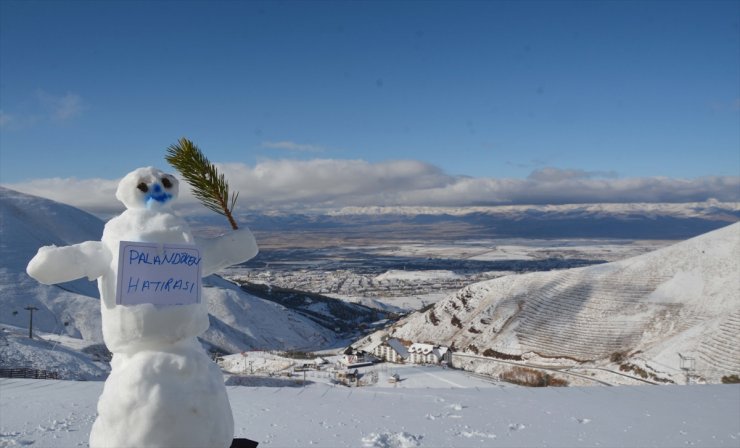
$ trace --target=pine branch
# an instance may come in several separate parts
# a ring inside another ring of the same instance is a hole
[[[238,192],[229,196],[229,187],[223,174],[219,174],[216,168],[204,155],[199,148],[186,138],[181,138],[176,144],[170,145],[167,149],[167,154],[165,158],[172,166],[176,168],[191,187],[194,195],[200,200],[202,204],[211,210],[226,217],[235,231],[238,227],[232,215],[232,211],[236,203]]]

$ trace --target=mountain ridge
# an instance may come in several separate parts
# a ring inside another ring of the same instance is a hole
[[[242,218],[254,231],[270,233],[303,231],[328,233],[351,238],[414,238],[439,240],[446,238],[466,239],[485,238],[592,238],[661,239],[665,240],[690,238],[740,220],[740,203],[711,201],[695,203],[660,203],[529,205],[450,207],[347,207],[336,210],[308,213],[273,212],[269,213],[252,212]],[[193,219],[202,223],[215,222],[212,218],[194,214]]]

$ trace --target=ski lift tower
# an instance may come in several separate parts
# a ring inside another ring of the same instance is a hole
[[[680,353],[678,353],[680,360],[680,369],[684,371],[686,376],[686,385],[691,384],[691,378],[694,374],[695,370],[695,357],[685,356]]]
[[[242,375],[244,375],[246,374],[247,362],[246,360],[248,356],[248,354],[246,351],[242,351],[241,353],[242,357]],[[250,369],[251,367],[251,361],[250,363]]]

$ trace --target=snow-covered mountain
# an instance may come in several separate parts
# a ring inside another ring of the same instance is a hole
[[[35,254],[39,247],[52,244],[60,246],[78,243],[87,240],[99,240],[102,234],[104,223],[94,216],[73,207],[0,187],[0,303],[2,307],[0,323],[27,329],[29,322],[29,312],[23,309],[31,305],[39,309],[34,314],[34,328],[51,333],[60,333],[92,341],[102,342],[101,322],[97,287],[95,283],[82,279],[58,285],[42,285],[28,276],[25,271],[27,263]]]
[[[681,377],[679,355],[695,359],[696,374],[711,382],[719,382],[722,376],[740,373],[740,222],[647,254],[615,262],[582,268],[508,276],[471,285],[422,312],[417,313],[399,322],[389,331],[393,336],[407,340],[442,344],[472,353],[507,359],[523,359],[538,363],[559,362],[601,362],[623,370],[645,369],[663,373],[668,378]]]
[[[48,333],[63,334],[95,343],[102,342],[101,324],[97,284],[84,279],[59,285],[43,285],[30,278],[24,269],[39,247],[50,244],[65,245],[100,239],[104,223],[97,218],[73,207],[0,187],[0,302],[3,310],[0,316],[0,324],[27,329],[29,320],[27,305],[39,308],[34,314],[34,329]],[[217,276],[204,278],[204,295],[207,299],[211,318],[211,327],[203,337],[206,342],[219,349],[232,352],[255,348],[285,349],[325,347],[335,339],[334,333],[295,312],[246,293],[235,285]]]

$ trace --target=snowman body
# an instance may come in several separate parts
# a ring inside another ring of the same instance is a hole
[[[27,268],[29,274],[43,283],[51,284],[84,276],[97,280],[101,298],[102,327],[105,343],[113,355],[110,374],[98,403],[98,415],[90,435],[90,447],[229,447],[233,438],[233,417],[220,370],[208,357],[197,339],[209,326],[207,306],[202,302],[183,305],[160,305],[149,303],[127,306],[115,304],[120,241],[196,245],[202,254],[202,275],[208,275],[226,266],[244,261],[257,254],[257,246],[249,229],[241,229],[215,239],[201,240],[194,238],[186,222],[170,210],[169,202],[177,196],[177,180],[152,167],[135,170],[121,181],[116,195],[128,208],[106,224],[101,241],[92,241],[70,246],[41,248]]]

